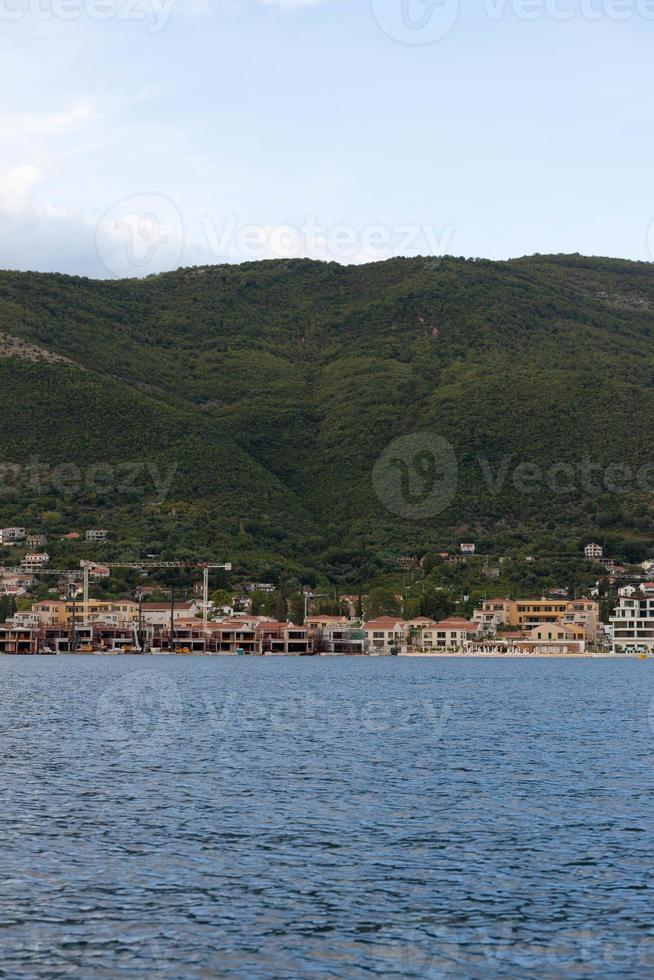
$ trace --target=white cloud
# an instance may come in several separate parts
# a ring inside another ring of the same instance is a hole
[[[64,132],[80,123],[87,123],[95,116],[96,112],[91,102],[84,98],[78,98],[68,109],[52,113],[32,114],[27,113],[7,115],[0,120],[3,138],[11,135],[13,139],[18,136],[41,135],[56,135]]]
[[[44,179],[41,171],[35,166],[31,164],[25,164],[0,171],[0,210],[13,214],[22,211],[26,208],[29,192]]]

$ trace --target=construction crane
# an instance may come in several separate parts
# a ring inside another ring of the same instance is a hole
[[[221,569],[225,571],[231,571],[232,563],[207,563],[184,561],[136,561],[114,562],[103,562],[81,561],[80,564],[83,571],[84,605],[84,622],[88,619],[89,578],[90,572],[95,568],[130,568],[145,571],[158,569],[191,568],[203,569],[203,629],[206,634],[208,627],[208,610],[209,576],[210,570]]]
[[[221,569],[225,571],[232,571],[232,563],[220,563],[181,561],[139,561],[105,562],[82,560],[80,566],[83,573],[83,626],[88,623],[89,582],[90,574],[95,568],[105,568],[109,569],[128,568],[144,571],[159,569],[174,569],[193,568],[202,569],[203,575],[203,632],[207,633],[208,625],[209,577],[210,571]],[[38,567],[32,569],[19,566],[19,567],[5,567],[4,572],[8,574],[21,575],[43,575],[56,576],[72,580],[78,573],[73,569],[64,570]],[[171,639],[173,621],[171,611]]]

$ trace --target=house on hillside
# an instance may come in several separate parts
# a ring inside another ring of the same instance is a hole
[[[35,571],[46,566],[50,562],[49,554],[45,553],[27,553],[23,558],[20,565],[27,570],[33,570]]]
[[[33,551],[46,545],[47,543],[47,536],[42,533],[32,533],[27,535],[26,543],[29,550]]]
[[[603,558],[603,547],[596,543],[590,543],[585,546],[584,550],[584,554],[587,559],[590,560],[600,559]]]
[[[97,543],[102,542],[106,542],[108,537],[108,531],[105,529],[91,529],[86,531],[85,538],[86,542],[93,542]]]
[[[0,529],[0,544],[12,544],[24,540],[26,533],[26,529],[23,527],[9,527]]]

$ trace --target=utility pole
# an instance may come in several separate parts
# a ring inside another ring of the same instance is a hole
[[[174,618],[175,604],[175,591],[174,586],[171,586],[171,596],[170,619],[169,651],[170,653],[174,653],[173,644]]]
[[[71,653],[75,653],[77,648],[76,606],[76,600],[77,590],[75,586],[71,584],[68,589],[68,597],[72,602],[72,618],[71,625],[72,627],[69,640],[69,649]]]
[[[206,651],[206,643],[208,627],[208,608],[209,586],[209,568],[208,564],[205,564],[203,570],[203,627],[205,642],[205,653]]]
[[[145,653],[144,644],[143,617],[143,605],[144,591],[142,586],[139,586],[136,590],[136,597],[139,603],[138,618],[138,635],[139,649],[141,654]]]
[[[85,627],[88,623],[89,582],[89,564],[85,561],[83,568],[83,624]]]

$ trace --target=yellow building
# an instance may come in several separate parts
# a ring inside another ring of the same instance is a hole
[[[105,600],[88,599],[88,622],[115,622],[118,626],[138,622],[138,603],[132,600],[124,599]],[[44,600],[33,605],[32,612],[38,616],[41,625],[67,627],[71,625],[74,611],[77,621],[81,622],[84,617],[84,600],[80,597],[74,604],[69,600]]]
[[[473,619],[480,621],[485,629],[501,626],[521,630],[528,630],[541,624],[581,625],[588,636],[594,638],[597,633],[599,624],[599,603],[586,599],[569,600],[557,598],[548,599],[544,597],[540,599],[492,599],[483,601],[481,609],[475,611]]]

